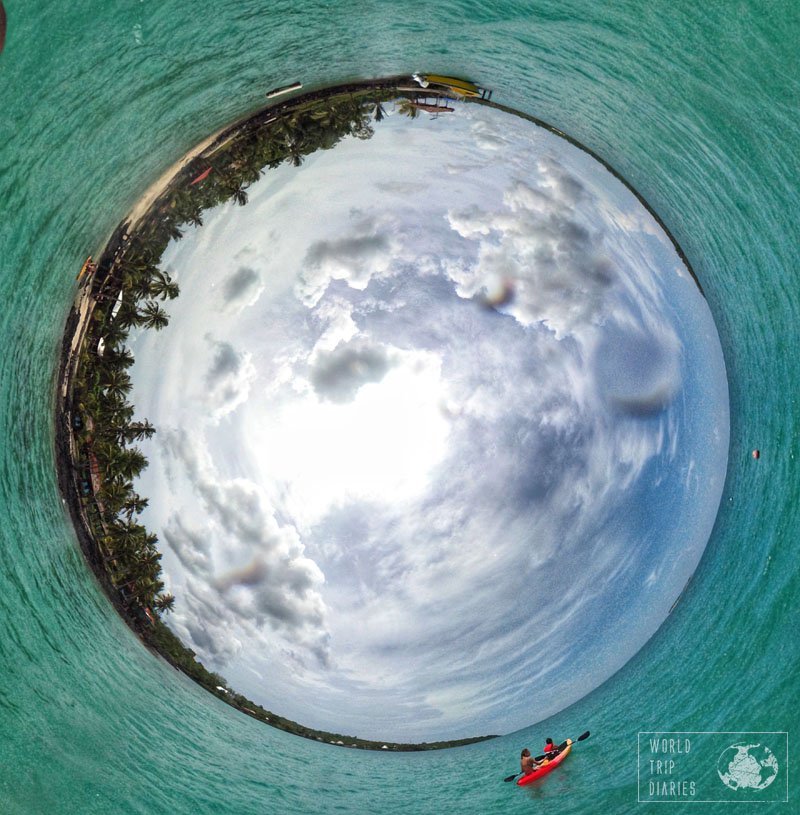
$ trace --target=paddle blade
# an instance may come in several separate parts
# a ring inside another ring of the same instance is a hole
[[[587,731],[580,735],[576,741],[582,741],[586,739],[590,736],[590,731]]]
[[[516,773],[514,774],[509,776],[505,778],[504,777],[504,782],[510,782],[514,780],[519,774],[520,773]]]

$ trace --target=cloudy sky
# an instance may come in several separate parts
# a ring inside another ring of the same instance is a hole
[[[593,689],[627,661],[657,629],[699,560],[712,527],[723,484],[728,446],[727,388],[719,343],[707,306],[667,239],[626,188],[583,152],[523,119],[482,107],[459,105],[457,113],[430,120],[390,115],[370,141],[351,140],[309,158],[302,167],[267,171],[245,207],[221,206],[168,250],[163,263],[182,285],[167,329],[136,337],[133,402],[160,430],[145,448],[151,463],[138,488],[152,502],[143,520],[161,537],[167,586],[179,599],[170,623],[209,666],[265,707],[312,726],[365,737],[424,740],[513,731],[550,715]]]

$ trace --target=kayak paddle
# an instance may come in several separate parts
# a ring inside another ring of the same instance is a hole
[[[590,731],[586,731],[573,741],[573,743],[585,740],[590,736]],[[519,772],[504,778],[504,782],[510,782],[524,773]],[[541,761],[547,757],[547,753],[537,757],[533,760],[537,762]],[[567,743],[565,740],[558,748],[559,752],[567,747]]]

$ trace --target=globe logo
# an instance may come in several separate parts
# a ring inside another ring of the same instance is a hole
[[[717,771],[722,782],[729,788],[733,790],[749,789],[754,790],[764,790],[773,782],[778,773],[779,767],[776,757],[768,747],[760,744],[748,744],[743,743],[731,745],[720,754],[717,764]]]

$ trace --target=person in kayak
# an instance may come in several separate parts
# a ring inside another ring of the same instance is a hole
[[[538,762],[532,757],[529,748],[525,748],[521,751],[520,768],[520,772],[524,774],[531,772],[544,762]]]
[[[553,742],[552,738],[547,738],[543,751],[547,758],[550,759],[554,758],[558,753],[558,747]]]

